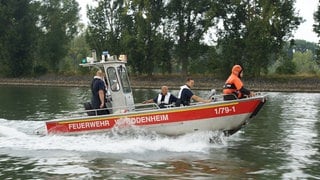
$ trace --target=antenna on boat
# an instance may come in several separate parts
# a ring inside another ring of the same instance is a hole
[[[96,62],[97,60],[96,50],[94,49],[93,48],[92,53],[93,62]]]

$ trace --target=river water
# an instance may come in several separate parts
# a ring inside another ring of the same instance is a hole
[[[70,136],[39,136],[33,134],[34,130],[44,126],[45,120],[67,116],[70,112],[82,110],[82,103],[90,100],[90,91],[86,88],[4,86],[0,88],[0,179],[320,179],[320,93],[282,93],[274,92],[268,93],[268,101],[258,115],[243,129],[231,137],[222,137],[216,132],[199,132],[176,137],[172,137],[149,133],[141,129],[113,133]],[[151,98],[156,94],[158,90],[134,90],[136,103]],[[196,91],[196,93],[204,97],[208,95],[209,91]],[[209,143],[208,138],[216,136],[217,142]],[[174,90],[172,94],[178,94]]]

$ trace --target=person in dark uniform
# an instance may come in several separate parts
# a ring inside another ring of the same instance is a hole
[[[161,93],[160,93],[155,97],[152,99],[147,100],[141,103],[143,103],[143,104],[147,103],[151,103],[153,102],[157,104],[160,108],[164,108],[176,102],[177,100],[177,98],[175,96],[168,92],[169,90],[167,86],[162,86],[161,89]]]
[[[212,101],[210,100],[206,100],[192,93],[191,89],[194,85],[194,80],[192,78],[188,78],[187,77],[186,84],[180,87],[180,89],[177,102],[176,101],[176,106],[180,106],[181,104],[185,106],[191,105],[190,104],[191,99],[196,101],[199,102],[208,103]]]
[[[106,84],[104,80],[104,73],[100,70],[98,70],[92,81],[91,85],[92,97],[91,102],[93,110],[94,109],[103,109],[105,110],[99,110],[97,111],[97,115],[99,115],[108,114],[108,110],[105,109],[106,107]]]

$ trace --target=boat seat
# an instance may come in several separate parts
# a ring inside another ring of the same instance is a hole
[[[234,94],[225,94],[227,95],[223,95],[223,100],[227,101],[228,100],[234,100],[238,99],[236,95]]]
[[[84,102],[84,107],[88,116],[92,116],[101,115],[110,114],[109,108],[101,109],[93,109],[92,104],[90,102],[86,102],[85,104]]]
[[[85,104],[84,102],[84,107],[87,112],[87,115],[90,116],[95,116],[96,115],[95,111],[89,111],[93,109],[91,103],[90,102],[86,102]]]

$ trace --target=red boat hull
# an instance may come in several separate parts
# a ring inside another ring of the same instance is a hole
[[[261,96],[259,97],[251,98],[240,100],[215,102],[204,104],[199,104],[191,106],[180,107],[131,112],[119,114],[115,114],[100,116],[87,116],[78,118],[54,120],[46,122],[46,129],[48,134],[69,134],[107,131],[115,127],[141,126],[160,133],[171,135],[176,135],[201,130],[217,130],[230,131],[241,127],[245,122],[256,114],[266,101],[266,96]]]

